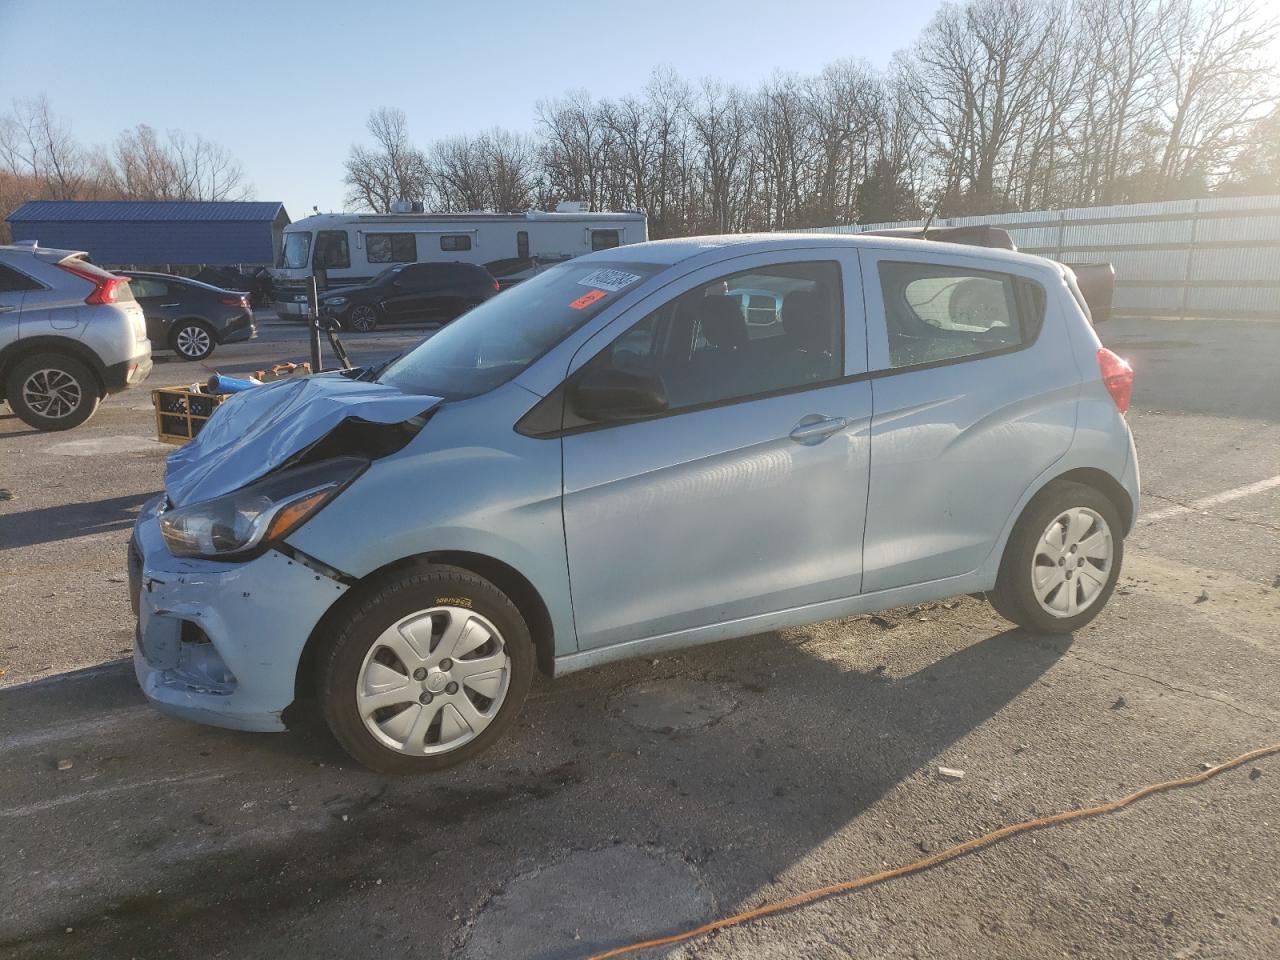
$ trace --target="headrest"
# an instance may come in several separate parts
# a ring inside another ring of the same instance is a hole
[[[831,349],[830,318],[826,297],[815,291],[793,291],[785,296],[782,309],[782,320],[784,331],[795,347],[808,351],[825,351]]]
[[[748,331],[738,298],[720,295],[705,297],[700,309],[700,318],[702,334],[711,345],[723,349],[733,349],[746,345],[748,341]]]

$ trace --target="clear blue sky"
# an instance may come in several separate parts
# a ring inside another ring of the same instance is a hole
[[[386,105],[405,110],[414,140],[421,146],[441,136],[495,126],[533,130],[536,101],[582,87],[599,97],[639,92],[655,65],[669,65],[688,78],[712,77],[750,86],[777,70],[813,73],[832,60],[853,56],[883,68],[894,51],[911,43],[939,5],[938,0],[771,0],[645,0],[624,4],[598,0],[488,0],[392,3],[381,0],[120,0],[116,2],[0,0],[0,113],[16,98],[45,93],[80,141],[107,145],[120,130],[141,123],[200,134],[225,146],[241,161],[259,199],[284,201],[292,217],[343,206],[342,162],[353,142],[364,139],[363,123],[371,109]]]

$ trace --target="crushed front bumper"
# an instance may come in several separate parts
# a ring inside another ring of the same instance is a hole
[[[174,557],[167,549],[160,534],[157,513],[162,497],[145,504],[130,542],[129,575],[131,598],[138,615],[134,649],[135,673],[143,693],[160,710],[194,721],[242,730],[275,731],[286,729],[280,714],[294,699],[296,674],[303,648],[322,615],[347,587],[274,550],[241,564]]]

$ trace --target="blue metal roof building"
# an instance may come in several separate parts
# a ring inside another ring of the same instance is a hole
[[[87,251],[94,263],[114,267],[134,266],[273,265],[279,252],[283,228],[291,221],[280,202],[91,201],[35,200],[25,203],[7,217],[14,240],[37,240],[41,246]]]

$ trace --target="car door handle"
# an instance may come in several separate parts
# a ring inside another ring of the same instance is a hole
[[[178,307],[181,303],[175,302],[173,303],[165,303],[159,305],[164,308]]]
[[[800,443],[817,443],[846,427],[850,421],[846,418],[810,415],[805,417],[794,427],[788,436],[794,441]]]

